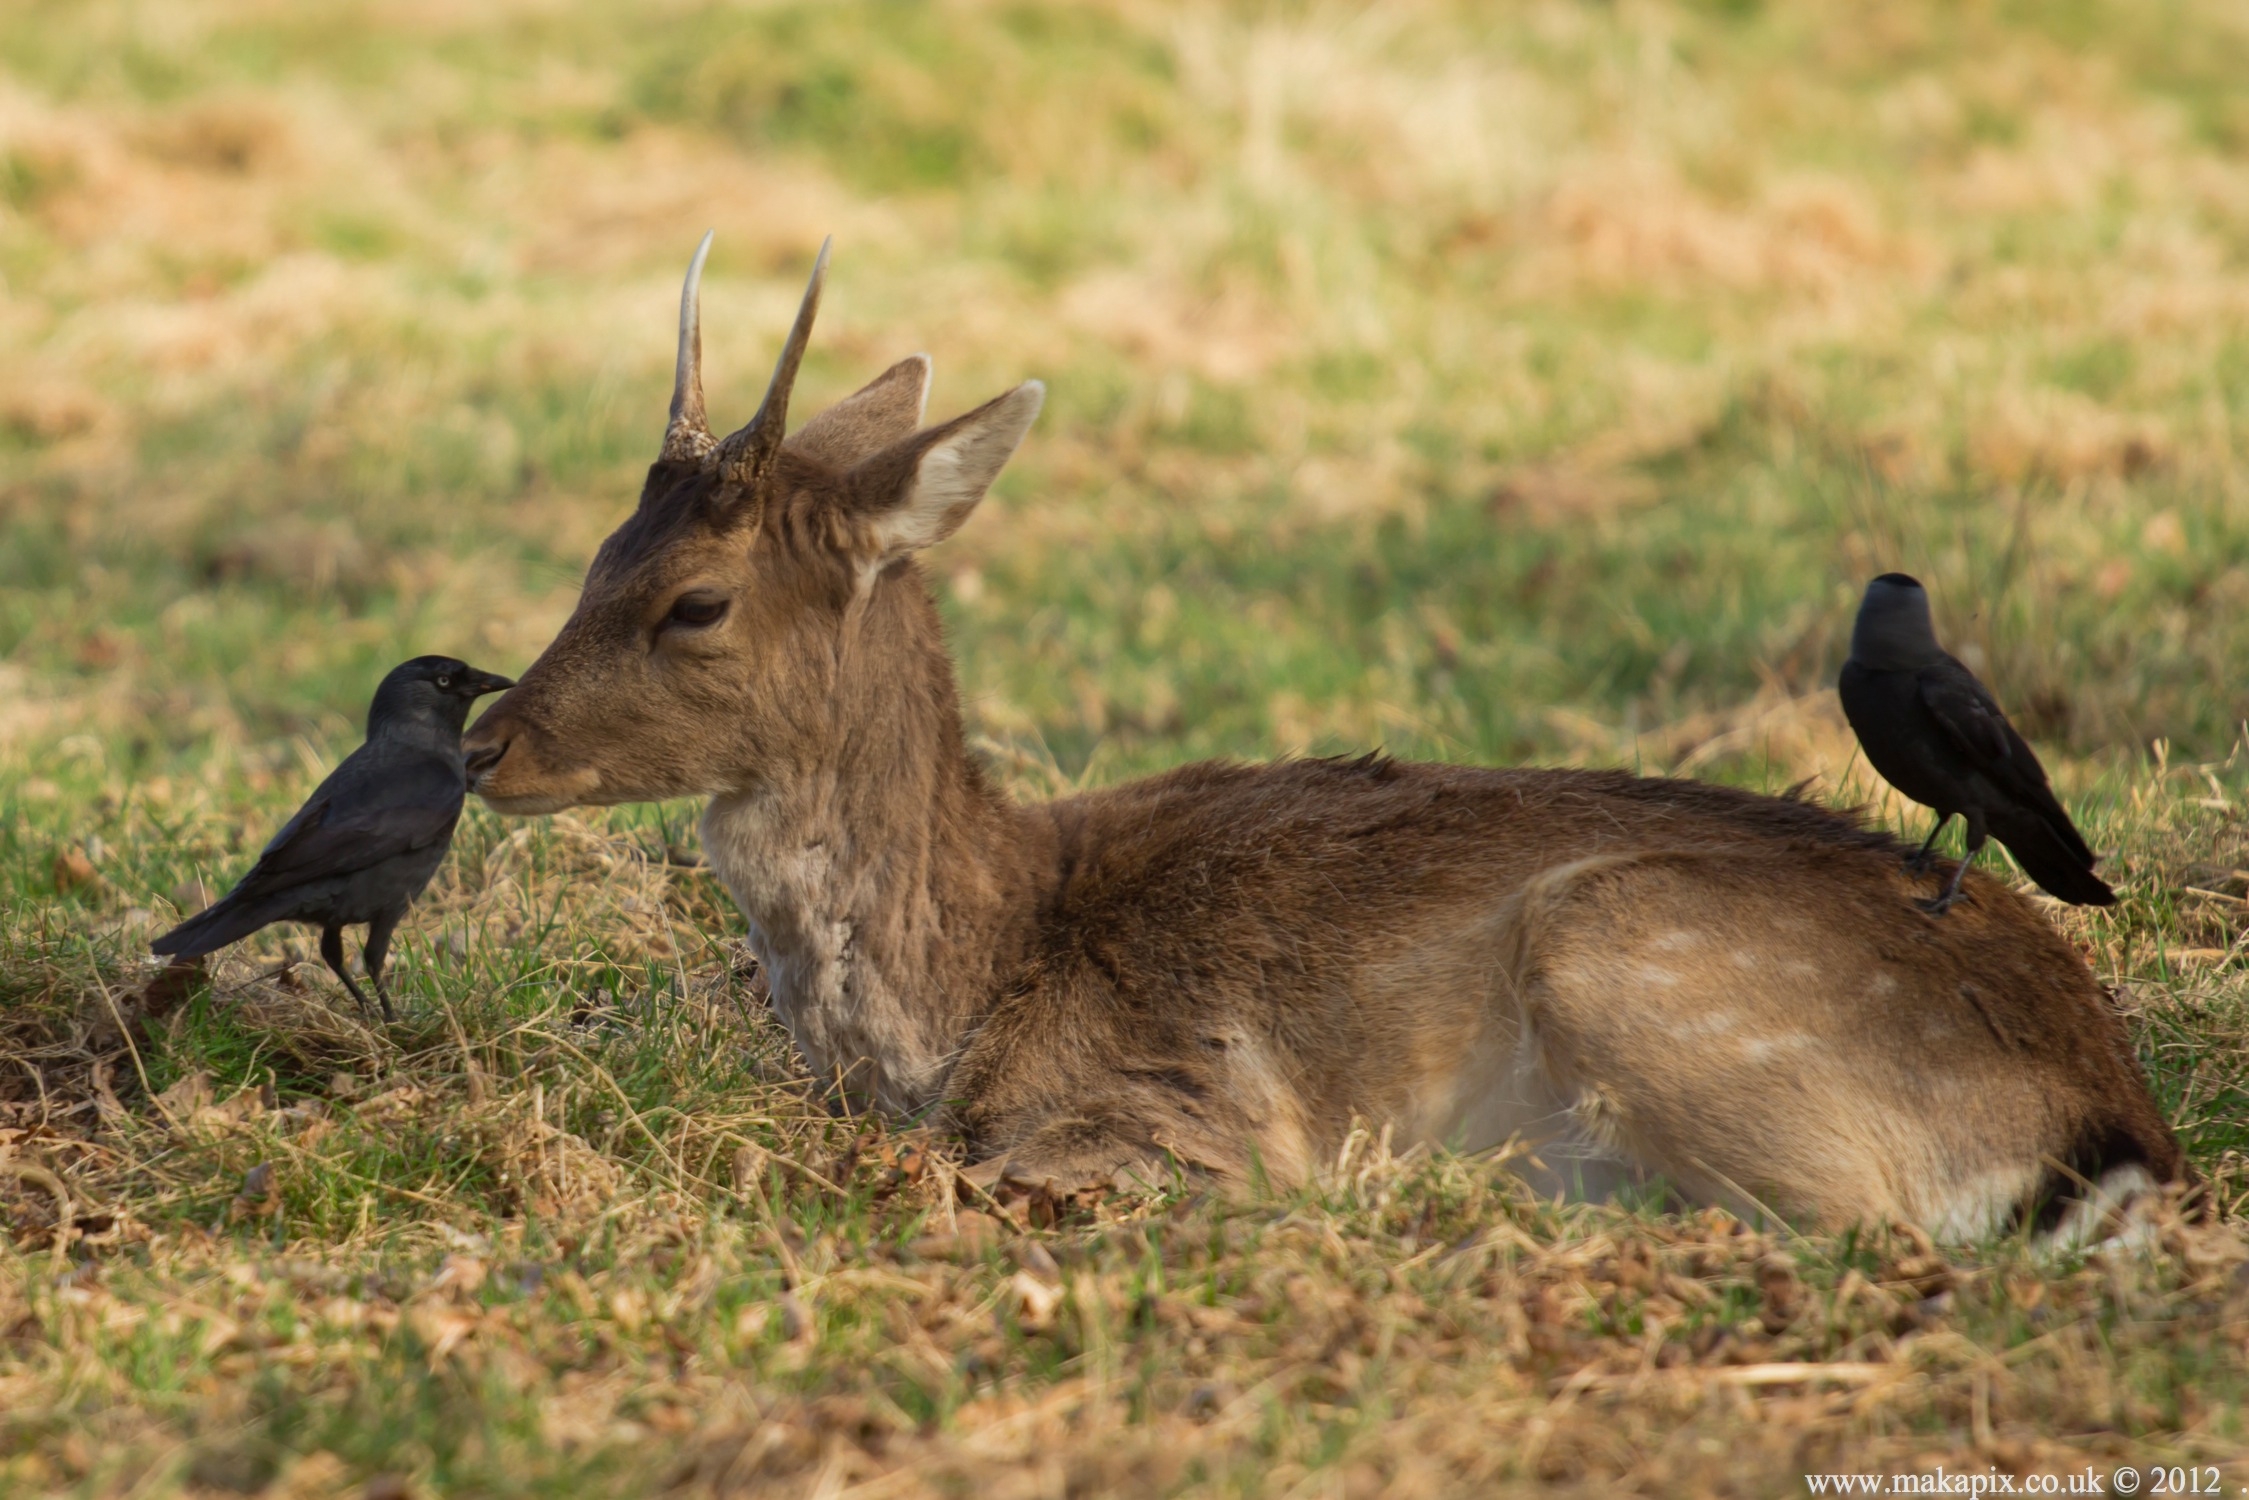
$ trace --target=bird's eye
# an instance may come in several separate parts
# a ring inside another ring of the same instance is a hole
[[[699,594],[683,595],[674,603],[667,618],[667,623],[693,627],[707,626],[719,620],[727,612],[728,602],[725,598]]]
[[[449,689],[454,681],[450,674],[441,674],[435,680],[435,685],[441,689]]]

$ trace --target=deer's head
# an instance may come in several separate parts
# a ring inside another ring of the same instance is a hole
[[[786,409],[821,294],[828,250],[823,248],[764,400],[747,425],[721,440],[708,429],[700,373],[699,281],[711,238],[706,234],[685,278],[669,429],[635,511],[599,548],[576,610],[537,661],[471,730],[464,743],[473,788],[493,807],[513,813],[739,791],[760,777],[817,767],[832,754],[840,706],[880,678],[883,660],[940,651],[933,614],[909,559],[960,526],[1018,445],[1041,406],[1043,386],[1032,381],[940,426],[918,431],[930,372],[926,356],[909,357],[790,435]]]

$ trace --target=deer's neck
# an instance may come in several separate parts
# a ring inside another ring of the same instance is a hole
[[[818,1078],[889,1111],[909,1113],[933,1104],[954,1054],[1021,960],[1035,921],[1042,864],[1051,864],[1049,821],[992,789],[965,749],[951,670],[931,614],[921,650],[882,653],[893,680],[830,706],[832,719],[817,740],[746,778],[746,790],[713,798],[700,825],[707,856],[748,920],[748,942],[765,967],[775,1008]],[[859,679],[871,664],[862,660],[842,675]],[[843,653],[861,644],[847,632]]]

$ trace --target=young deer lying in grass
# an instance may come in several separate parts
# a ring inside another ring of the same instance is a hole
[[[1596,1193],[1655,1178],[1691,1198],[1828,1226],[1891,1217],[1968,1238],[2020,1221],[2088,1227],[2101,1204],[2184,1173],[2181,1154],[2087,965],[2022,898],[1979,873],[1945,921],[1922,915],[1894,839],[1803,801],[1631,774],[1334,760],[1194,765],[1116,788],[1026,807],[997,791],[965,747],[953,669],[916,555],[961,527],[1035,419],[1044,390],[1030,382],[944,424],[920,427],[930,364],[916,355],[785,437],[785,410],[821,291],[825,248],[760,411],[722,442],[705,425],[697,292],[708,236],[686,278],[670,428],[635,513],[603,543],[571,620],[466,741],[475,790],[508,813],[700,795],[707,855],[745,914],[778,1011],[815,1073],[902,1115],[930,1111],[962,1133],[989,1177],[1074,1184],[1174,1163],[1225,1179],[1302,1180],[1364,1119],[1409,1138],[1479,1150],[1520,1137],[1540,1186]]]

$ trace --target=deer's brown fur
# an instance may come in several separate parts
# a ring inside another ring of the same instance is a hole
[[[2116,1019],[2083,962],[2028,903],[1988,876],[1969,876],[1970,900],[1939,920],[1916,910],[1896,842],[1809,802],[1618,773],[1401,764],[1382,758],[1201,765],[1042,805],[1018,805],[994,788],[966,748],[950,658],[914,554],[958,527],[1027,430],[1041,392],[1028,385],[938,427],[918,428],[929,364],[906,360],[772,449],[776,427],[714,445],[700,427],[699,380],[633,515],[599,550],[578,609],[540,659],[468,737],[478,792],[506,812],[699,794],[707,855],[744,912],[778,1010],[816,1073],[900,1114],[938,1113],[995,1172],[1071,1181],[1179,1166],[1227,1179],[1303,1180],[1363,1121],[1470,1150],[1519,1140],[1541,1185],[1590,1191],[1659,1178],[1686,1196],[1821,1224],[1896,1216],[1963,1237],[1988,1231],[2055,1190],[2178,1180],[2185,1169]],[[723,455],[766,452],[751,472]]]

